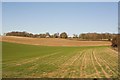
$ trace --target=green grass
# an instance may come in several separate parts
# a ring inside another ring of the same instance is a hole
[[[97,62],[99,62],[102,66],[104,70],[108,75],[108,76],[117,77],[117,71],[114,71],[118,68],[113,66],[117,66],[117,54],[112,54],[115,52],[110,52],[106,49],[110,49],[110,47],[106,46],[97,46],[77,47],[65,47],[39,46],[27,45],[23,44],[19,44],[13,43],[3,42],[2,45],[2,51],[3,69],[3,77],[10,77],[14,78],[15,77],[20,78],[18,77],[24,78],[33,77],[37,78],[42,77],[65,77],[70,78],[74,77],[81,78],[89,77],[91,78],[96,76],[96,71],[93,66],[91,57],[92,55],[93,60],[93,64],[94,62],[96,68],[100,74],[101,75],[97,77],[106,77],[102,70],[98,64]],[[94,53],[96,57],[96,58],[100,58],[107,62],[109,64],[104,63],[100,60],[95,61],[95,59],[93,56],[93,51],[95,51]],[[109,72],[109,70],[111,70],[116,73],[113,73],[112,76]],[[106,69],[106,67],[107,66],[110,68]],[[114,61],[112,61],[113,58]],[[110,61],[111,59],[111,62],[108,61]],[[107,58],[108,57],[110,58]],[[113,64],[115,65],[112,65]]]

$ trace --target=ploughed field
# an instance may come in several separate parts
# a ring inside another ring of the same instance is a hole
[[[111,49],[111,47],[105,46],[86,46],[76,47],[50,46],[39,46],[14,43],[7,42],[3,42],[2,44],[3,50],[2,56],[3,62],[2,68],[3,72],[2,76],[4,77],[8,77],[27,78],[39,78],[43,77],[56,78],[114,78],[118,77],[118,54],[117,52]]]
[[[3,36],[2,39],[2,41],[9,42],[17,43],[24,44],[36,45],[47,46],[110,46],[111,44],[111,42],[109,41],[80,41],[72,40],[57,38],[33,38],[23,37],[9,36]]]

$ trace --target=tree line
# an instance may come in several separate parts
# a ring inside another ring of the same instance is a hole
[[[24,32],[13,31],[11,32],[5,33],[6,36],[16,36],[27,37],[40,38],[66,38],[64,39],[69,38],[77,38],[83,40],[109,40],[109,41],[114,38],[117,34],[105,33],[84,33],[77,35],[78,34],[73,34],[73,37],[68,37],[68,34],[65,32],[59,33],[55,33],[51,35],[50,33],[49,35],[49,32],[41,34],[34,34],[23,31]]]
[[[40,38],[66,38],[64,39],[68,38],[68,36],[66,32],[62,32],[61,34],[57,33],[55,33],[52,35],[47,32],[48,33],[38,34],[34,34],[23,31],[24,32],[13,31],[11,32],[6,33],[3,35],[8,36],[16,36],[27,37]]]
[[[94,41],[99,41],[97,40],[101,41],[105,40],[106,41],[111,41],[112,42],[112,46],[115,47],[119,46],[118,45],[118,37],[119,35],[118,34],[104,33],[84,33],[77,35],[78,34],[73,34],[73,36],[72,37],[68,37],[68,34],[65,32],[59,33],[55,33],[51,35],[50,33],[49,35],[49,32],[41,34],[34,34],[23,31],[24,32],[13,31],[11,32],[5,33],[5,36],[18,36],[25,37],[40,38],[57,38],[72,39],[82,40],[86,40],[89,41],[87,40]]]
[[[105,33],[82,33],[84,34],[80,34],[79,37],[79,38],[87,40],[106,40],[110,41],[118,34]]]

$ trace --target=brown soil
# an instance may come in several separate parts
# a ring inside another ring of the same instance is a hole
[[[110,46],[111,44],[111,42],[107,41],[79,41],[71,40],[56,38],[34,38],[22,37],[8,36],[4,36],[3,38],[2,36],[2,41],[7,42],[19,43],[24,44],[38,45],[49,46]],[[0,40],[1,42],[1,38]]]

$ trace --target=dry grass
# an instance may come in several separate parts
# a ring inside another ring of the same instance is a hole
[[[71,40],[56,38],[34,38],[22,37],[8,36],[4,36],[3,38],[2,36],[2,41],[7,42],[19,43],[24,44],[38,45],[47,46],[110,46],[111,44],[111,42],[107,41],[79,41]]]

